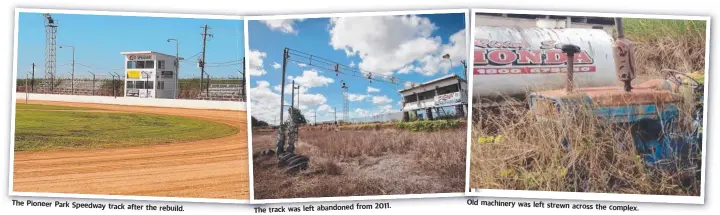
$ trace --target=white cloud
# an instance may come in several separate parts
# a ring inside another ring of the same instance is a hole
[[[439,53],[436,55],[427,55],[420,59],[422,66],[415,68],[415,71],[427,76],[431,76],[440,73],[446,73],[453,67],[462,67],[461,61],[467,59],[465,49],[466,51],[465,42],[465,30],[461,30],[450,36],[450,43],[442,46]],[[441,57],[447,53],[451,58],[445,59]]]
[[[427,55],[422,58],[418,61],[422,62],[422,66],[416,67],[414,71],[426,76],[432,76],[439,73],[447,73],[451,67],[451,63],[447,60],[442,58],[441,56],[435,55]]]
[[[349,65],[349,67],[354,68],[356,65],[354,61],[351,61]]]
[[[382,96],[373,96],[372,98],[372,102],[375,104],[384,104],[392,102],[393,100],[384,95]]]
[[[266,81],[257,81],[257,86],[250,89],[252,93],[250,99],[252,107],[252,116],[256,118],[267,122],[273,124],[278,120],[277,117],[279,113],[280,103],[280,95],[271,91],[269,88],[270,84]]]
[[[466,33],[464,29],[457,32],[450,37],[450,44],[447,44],[442,47],[442,54],[450,54],[450,59],[453,63],[453,66],[461,66],[461,61],[467,59],[466,52],[467,47],[466,46]]]
[[[370,115],[369,111],[368,111],[364,109],[358,108],[354,110],[354,114],[355,112],[356,116],[361,117],[365,117]]]
[[[272,67],[276,69],[280,69],[282,66],[282,65],[276,62],[274,62],[272,66]]]
[[[287,84],[285,88],[285,100],[289,101],[293,100],[292,93],[296,93],[294,98],[297,105],[297,99],[299,99],[301,105],[317,105],[326,103],[327,100],[325,96],[321,94],[317,94],[307,93],[308,88],[304,87],[300,87],[300,88],[293,91],[291,84]],[[280,85],[277,85],[273,88],[278,92],[280,92]]]
[[[326,97],[325,97],[321,94],[301,94],[300,93],[299,100],[301,107],[304,105],[318,105],[326,103],[327,101]],[[297,97],[294,99],[298,99]]]
[[[392,105],[388,105],[390,104],[378,107],[380,108],[379,114],[390,113],[392,110]]]
[[[323,104],[321,105],[317,108],[317,111],[320,113],[332,113],[334,111],[332,107],[326,104]]]
[[[299,108],[302,112],[307,114],[309,112],[308,107],[307,105],[302,105],[302,103],[299,107],[301,108]]]
[[[408,65],[398,70],[398,73],[401,74],[407,74],[413,71],[415,71],[415,66],[413,65]]]
[[[300,86],[299,89],[295,89],[293,92],[292,85],[293,84],[286,84],[285,86],[284,93],[288,95],[290,95],[294,92],[297,95],[298,91],[300,91],[300,93],[306,93],[309,88]],[[277,85],[273,87],[273,89],[280,93],[281,90],[280,85]],[[297,88],[297,83],[296,86]]]
[[[251,88],[251,97],[250,102],[252,106],[252,116],[270,123],[275,123],[275,120],[279,117],[280,99],[279,89],[280,91],[280,84],[273,87],[275,91],[270,89],[270,82],[262,80],[256,82],[257,84],[256,88]],[[307,88],[301,88],[301,93],[298,98],[297,93],[294,97],[296,105],[299,98],[300,109],[304,112],[311,110],[310,107],[318,106],[323,109],[331,108],[326,105],[327,99],[323,94],[316,94],[306,93]],[[291,98],[291,94],[290,85],[287,85],[285,90],[285,104],[290,106]]]
[[[249,75],[254,76],[261,76],[266,74],[267,73],[264,69],[263,63],[264,59],[267,55],[265,52],[263,52],[256,50],[251,50],[248,56],[249,60]]]
[[[290,81],[294,80],[296,84],[300,85],[302,87],[311,88],[313,87],[326,86],[329,84],[334,82],[335,81],[331,78],[326,77],[318,74],[318,71],[314,69],[310,70],[304,70],[302,76],[287,76]]]
[[[450,36],[448,44],[442,44],[442,37],[431,35],[437,28],[428,18],[410,15],[411,16],[344,17],[331,19],[330,28],[330,45],[337,50],[344,50],[348,56],[358,56],[361,60],[357,66],[364,71],[371,71],[376,74],[385,75],[392,75],[394,70],[402,73],[417,72],[427,76],[448,72],[450,68],[450,61],[441,57],[449,53],[452,61],[452,67],[462,66],[459,61],[466,58],[465,31],[462,30]]]
[[[351,101],[361,101],[366,99],[367,97],[367,95],[356,94],[348,93],[348,100]]]
[[[267,25],[270,29],[292,34],[297,34],[298,32],[295,28],[295,23],[303,21],[305,19],[283,19],[279,20],[261,20],[261,22]]]
[[[441,45],[440,37],[431,37],[432,32],[438,28],[427,18],[412,16],[369,16],[367,17],[344,17],[331,19],[331,28],[330,32],[331,38],[330,44],[336,49],[343,49],[348,56],[359,56],[362,60],[358,65],[360,69],[384,75],[391,75],[393,70],[397,70],[423,56],[436,52]]]
[[[368,86],[367,88],[367,92],[370,93],[376,92],[380,92],[380,89],[375,88]]]
[[[301,63],[297,63],[298,66],[302,68],[302,67],[306,67],[307,65],[308,64]]]

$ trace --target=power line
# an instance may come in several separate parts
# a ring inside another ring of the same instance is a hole
[[[336,76],[340,74],[348,75],[353,77],[362,78],[368,80],[372,83],[372,81],[376,81],[383,82],[388,84],[397,85],[403,81],[396,77],[378,74],[374,74],[371,72],[362,70],[355,68],[330,60],[317,56],[296,50],[288,48],[288,53],[290,56],[288,60],[299,64],[303,64],[321,69],[328,71],[335,72]]]
[[[192,56],[185,58],[182,59],[189,59],[197,56],[203,52],[199,52],[197,53]]]
[[[223,62],[213,63],[207,62],[204,64],[208,65],[212,65],[223,64],[233,63],[237,64],[242,62],[242,60],[233,60],[229,61]]]
[[[208,65],[210,66],[206,65],[205,67],[224,67],[233,66],[242,65],[242,62],[238,62],[233,64],[215,65]]]
[[[87,65],[80,63],[75,62],[75,64],[85,67],[92,69],[101,70],[124,70],[124,68],[100,68]]]
[[[219,28],[215,27],[211,29],[215,30],[213,31],[216,32],[219,30],[221,32],[232,32],[229,34],[238,35],[243,35],[243,32],[241,31],[236,30],[238,29],[232,29],[232,30],[228,28]]]
[[[207,36],[208,37],[213,37],[213,35],[212,34],[208,34],[208,30],[209,28],[207,24],[205,24],[203,28],[204,29],[204,33],[202,35],[203,40],[202,45],[202,55],[200,63],[201,70],[200,79],[200,92],[202,95],[203,77],[204,79],[203,74],[205,74],[206,51]],[[209,94],[209,85],[207,93]]]

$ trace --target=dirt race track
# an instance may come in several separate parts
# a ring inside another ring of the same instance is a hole
[[[230,136],[214,139],[172,144],[120,148],[85,150],[66,150],[42,152],[14,152],[13,192],[32,192],[55,193],[121,195],[168,197],[203,198],[218,198],[248,200],[249,196],[249,182],[247,152],[247,120],[245,111],[207,110],[110,105],[100,104],[34,101],[27,103],[63,106],[86,107],[125,112],[171,115],[193,117],[231,125],[238,128],[239,132]],[[18,104],[26,101],[17,99]]]

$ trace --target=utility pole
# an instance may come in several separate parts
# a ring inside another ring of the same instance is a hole
[[[92,79],[92,94],[94,97],[95,93],[95,86],[96,76],[93,72],[89,71],[87,72],[91,74],[92,74],[93,78]]]
[[[68,47],[72,49],[72,64],[71,62],[72,67],[71,78],[71,95],[74,95],[74,85],[75,63],[75,46],[62,46],[62,45],[58,47],[61,48]]]
[[[72,46],[72,66],[71,83],[71,95],[74,95],[74,84],[75,78],[74,80],[75,68],[75,48],[76,47]]]
[[[298,98],[297,102],[298,100],[297,104],[298,110],[300,107],[300,97],[301,91],[300,93],[300,88],[299,84],[298,86],[294,86],[293,84],[293,88],[296,89],[297,89]],[[294,84],[294,81],[293,82]]]
[[[242,70],[240,70],[241,84],[241,94],[240,94],[243,101],[247,101],[247,98],[245,98],[246,93],[245,90],[246,92],[245,86],[246,88],[245,70],[245,57],[243,57],[242,60]]]
[[[295,95],[295,91],[296,87],[295,89],[294,79],[292,82],[292,91],[291,95],[292,93],[291,100],[291,108],[294,108],[295,100],[294,101]]]
[[[34,92],[34,79],[35,67],[35,63],[32,63],[32,68],[31,79],[32,77],[31,82],[31,92]]]
[[[26,73],[25,84],[25,90],[24,88],[26,99],[25,97],[25,102],[27,105],[28,99],[28,95],[29,93],[27,89],[28,89],[28,78]]]
[[[282,70],[282,71],[280,99],[280,113],[279,117],[280,121],[279,128],[279,137],[277,141],[276,155],[278,155],[283,152],[284,152],[284,143],[285,139],[284,132],[284,126],[282,126],[284,102],[284,95],[285,81],[286,69],[287,61],[289,57],[289,49],[285,47],[283,55]]]
[[[176,99],[179,91],[178,86],[179,86],[178,81],[179,83],[179,75],[178,77],[179,69],[179,40],[175,39],[167,39],[167,43],[168,42],[174,41],[176,46],[176,53],[174,63],[175,71],[174,75],[175,79],[175,90],[173,98]]]
[[[201,68],[200,81],[200,94],[202,94],[203,78],[203,77],[205,73],[206,51],[206,46],[207,36],[212,37],[212,34],[208,34],[207,32],[209,28],[207,24],[203,26],[204,30],[204,33],[202,34],[203,38],[202,52],[202,56],[200,61],[199,63]]]
[[[467,67],[466,62],[465,60],[461,60],[461,62],[463,65],[464,71],[463,69],[464,73],[463,72],[464,76],[463,78],[467,81],[468,81],[467,71]]]

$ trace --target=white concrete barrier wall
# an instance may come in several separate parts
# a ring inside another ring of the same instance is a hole
[[[69,102],[88,103],[125,105],[159,107],[170,107],[181,108],[202,109],[235,110],[246,111],[246,102],[230,101],[193,100],[173,99],[142,98],[126,97],[89,96],[79,95],[41,94],[16,92],[16,100],[25,100],[26,98],[29,100],[52,101]]]

